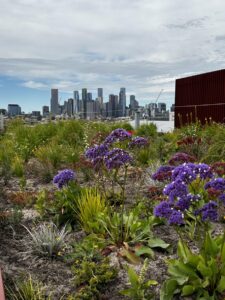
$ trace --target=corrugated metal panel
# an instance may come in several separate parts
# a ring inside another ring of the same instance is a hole
[[[180,120],[179,115],[181,115],[183,120],[183,124],[187,123],[187,121],[190,121],[190,113],[193,117],[196,115],[195,111],[197,110],[197,116],[199,120],[203,123],[205,123],[205,120],[210,118],[214,121],[224,123],[225,121],[225,70],[213,71],[215,72],[206,73],[176,80],[175,105],[175,127],[180,127]]]

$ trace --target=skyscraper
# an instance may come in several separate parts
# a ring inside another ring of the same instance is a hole
[[[82,90],[82,106],[81,104],[82,118],[86,119],[84,118],[86,118],[87,106],[87,90],[88,89],[84,88]]]
[[[14,116],[21,115],[21,107],[17,104],[8,104],[8,115],[10,116]]]
[[[58,94],[58,89],[51,89],[51,96],[50,107],[52,115],[57,115],[59,112]]]
[[[121,89],[120,87],[119,100],[119,116],[126,116],[126,89],[122,87]]]
[[[74,91],[74,114],[78,114],[80,110],[80,104],[79,95],[79,91]]]
[[[103,100],[103,88],[98,88],[98,97],[101,97]]]

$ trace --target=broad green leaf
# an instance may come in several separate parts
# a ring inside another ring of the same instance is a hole
[[[143,254],[150,256],[152,258],[154,258],[154,252],[151,248],[144,246],[140,246],[136,251],[135,249],[135,254],[138,256],[145,255]]]
[[[175,291],[177,287],[177,281],[174,279],[168,279],[170,280],[166,280],[163,284],[160,292],[160,300],[173,300],[173,296]]]
[[[188,247],[185,243],[180,240],[178,242],[178,249],[177,247],[178,256],[184,260],[186,262],[189,256],[192,254]]]
[[[197,270],[201,273],[203,277],[211,277],[213,275],[212,272],[211,268],[207,267],[203,262],[199,262],[198,267],[197,265]]]
[[[144,284],[148,287],[149,287],[153,285],[157,285],[159,283],[157,281],[153,280],[149,280]]]
[[[182,289],[182,294],[180,295],[184,296],[188,296],[194,293],[195,292],[195,288],[191,285],[185,285]]]
[[[149,247],[154,248],[158,247],[156,248],[159,248],[166,249],[171,245],[167,243],[162,240],[163,239],[157,238],[153,238],[155,239],[150,239],[148,242]]]
[[[220,293],[224,292],[225,288],[225,276],[221,276],[220,280],[217,286],[217,291]]]
[[[216,240],[215,242],[208,231],[206,234],[206,236],[204,244],[204,249],[205,253],[209,255],[214,257],[218,254],[219,248],[216,242]]]
[[[138,285],[139,277],[135,271],[133,270],[135,269],[129,268],[128,270],[128,274],[130,282],[132,286],[136,286]]]
[[[140,263],[141,262],[141,258],[136,255],[133,251],[125,248],[124,249],[123,247],[119,253],[122,257],[126,258],[129,262],[136,265]]]

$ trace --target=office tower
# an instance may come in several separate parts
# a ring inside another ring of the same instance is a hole
[[[67,114],[68,108],[68,101],[64,101],[62,112],[63,114]]]
[[[50,107],[51,113],[53,115],[57,115],[59,112],[58,94],[58,89],[51,89],[51,98],[50,105],[51,103]]]
[[[74,114],[78,114],[80,110],[80,104],[79,95],[79,91],[74,91]]]
[[[111,94],[109,96],[109,111],[111,110],[110,116],[114,118],[118,116],[118,96]]]
[[[158,103],[158,108],[159,112],[164,112],[162,111],[166,112],[166,104],[164,103]]]
[[[88,92],[90,93],[87,93],[87,101],[92,101],[92,93]]]
[[[81,106],[82,118],[86,119],[84,118],[86,118],[87,104],[87,90],[88,89],[84,88],[82,90],[82,102]]]
[[[103,100],[103,88],[98,88],[97,93],[98,91],[98,97],[101,97]]]
[[[119,111],[119,116],[122,116],[120,117],[126,116],[126,89],[124,88],[120,88],[119,99],[119,107],[120,113]]]
[[[16,116],[21,115],[21,107],[17,104],[8,104],[8,115],[11,116]]]
[[[88,101],[87,104],[86,119],[91,120],[95,118],[95,101],[91,100],[93,101]]]
[[[135,95],[130,95],[130,107],[131,111],[137,110],[137,109],[139,105],[138,101],[135,99]]]
[[[49,115],[49,106],[43,106],[42,109],[42,115],[45,117]]]
[[[74,115],[74,99],[73,98],[69,98],[67,104],[67,114],[70,116]]]

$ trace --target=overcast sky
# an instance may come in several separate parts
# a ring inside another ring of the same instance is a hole
[[[141,105],[155,100],[161,89],[164,89],[159,99],[170,104],[174,102],[175,79],[198,73],[225,68],[225,1],[221,0],[208,1],[203,0],[59,0],[0,0],[0,107],[7,107],[7,103],[17,103],[21,105],[23,110],[28,111],[40,109],[42,105],[50,103],[50,89],[54,87],[59,89],[62,101],[71,96],[73,90],[80,90],[84,87],[95,94],[97,87],[104,87],[104,101],[108,100],[108,94],[113,93],[118,94],[120,87],[126,87],[128,95],[135,94]]]

